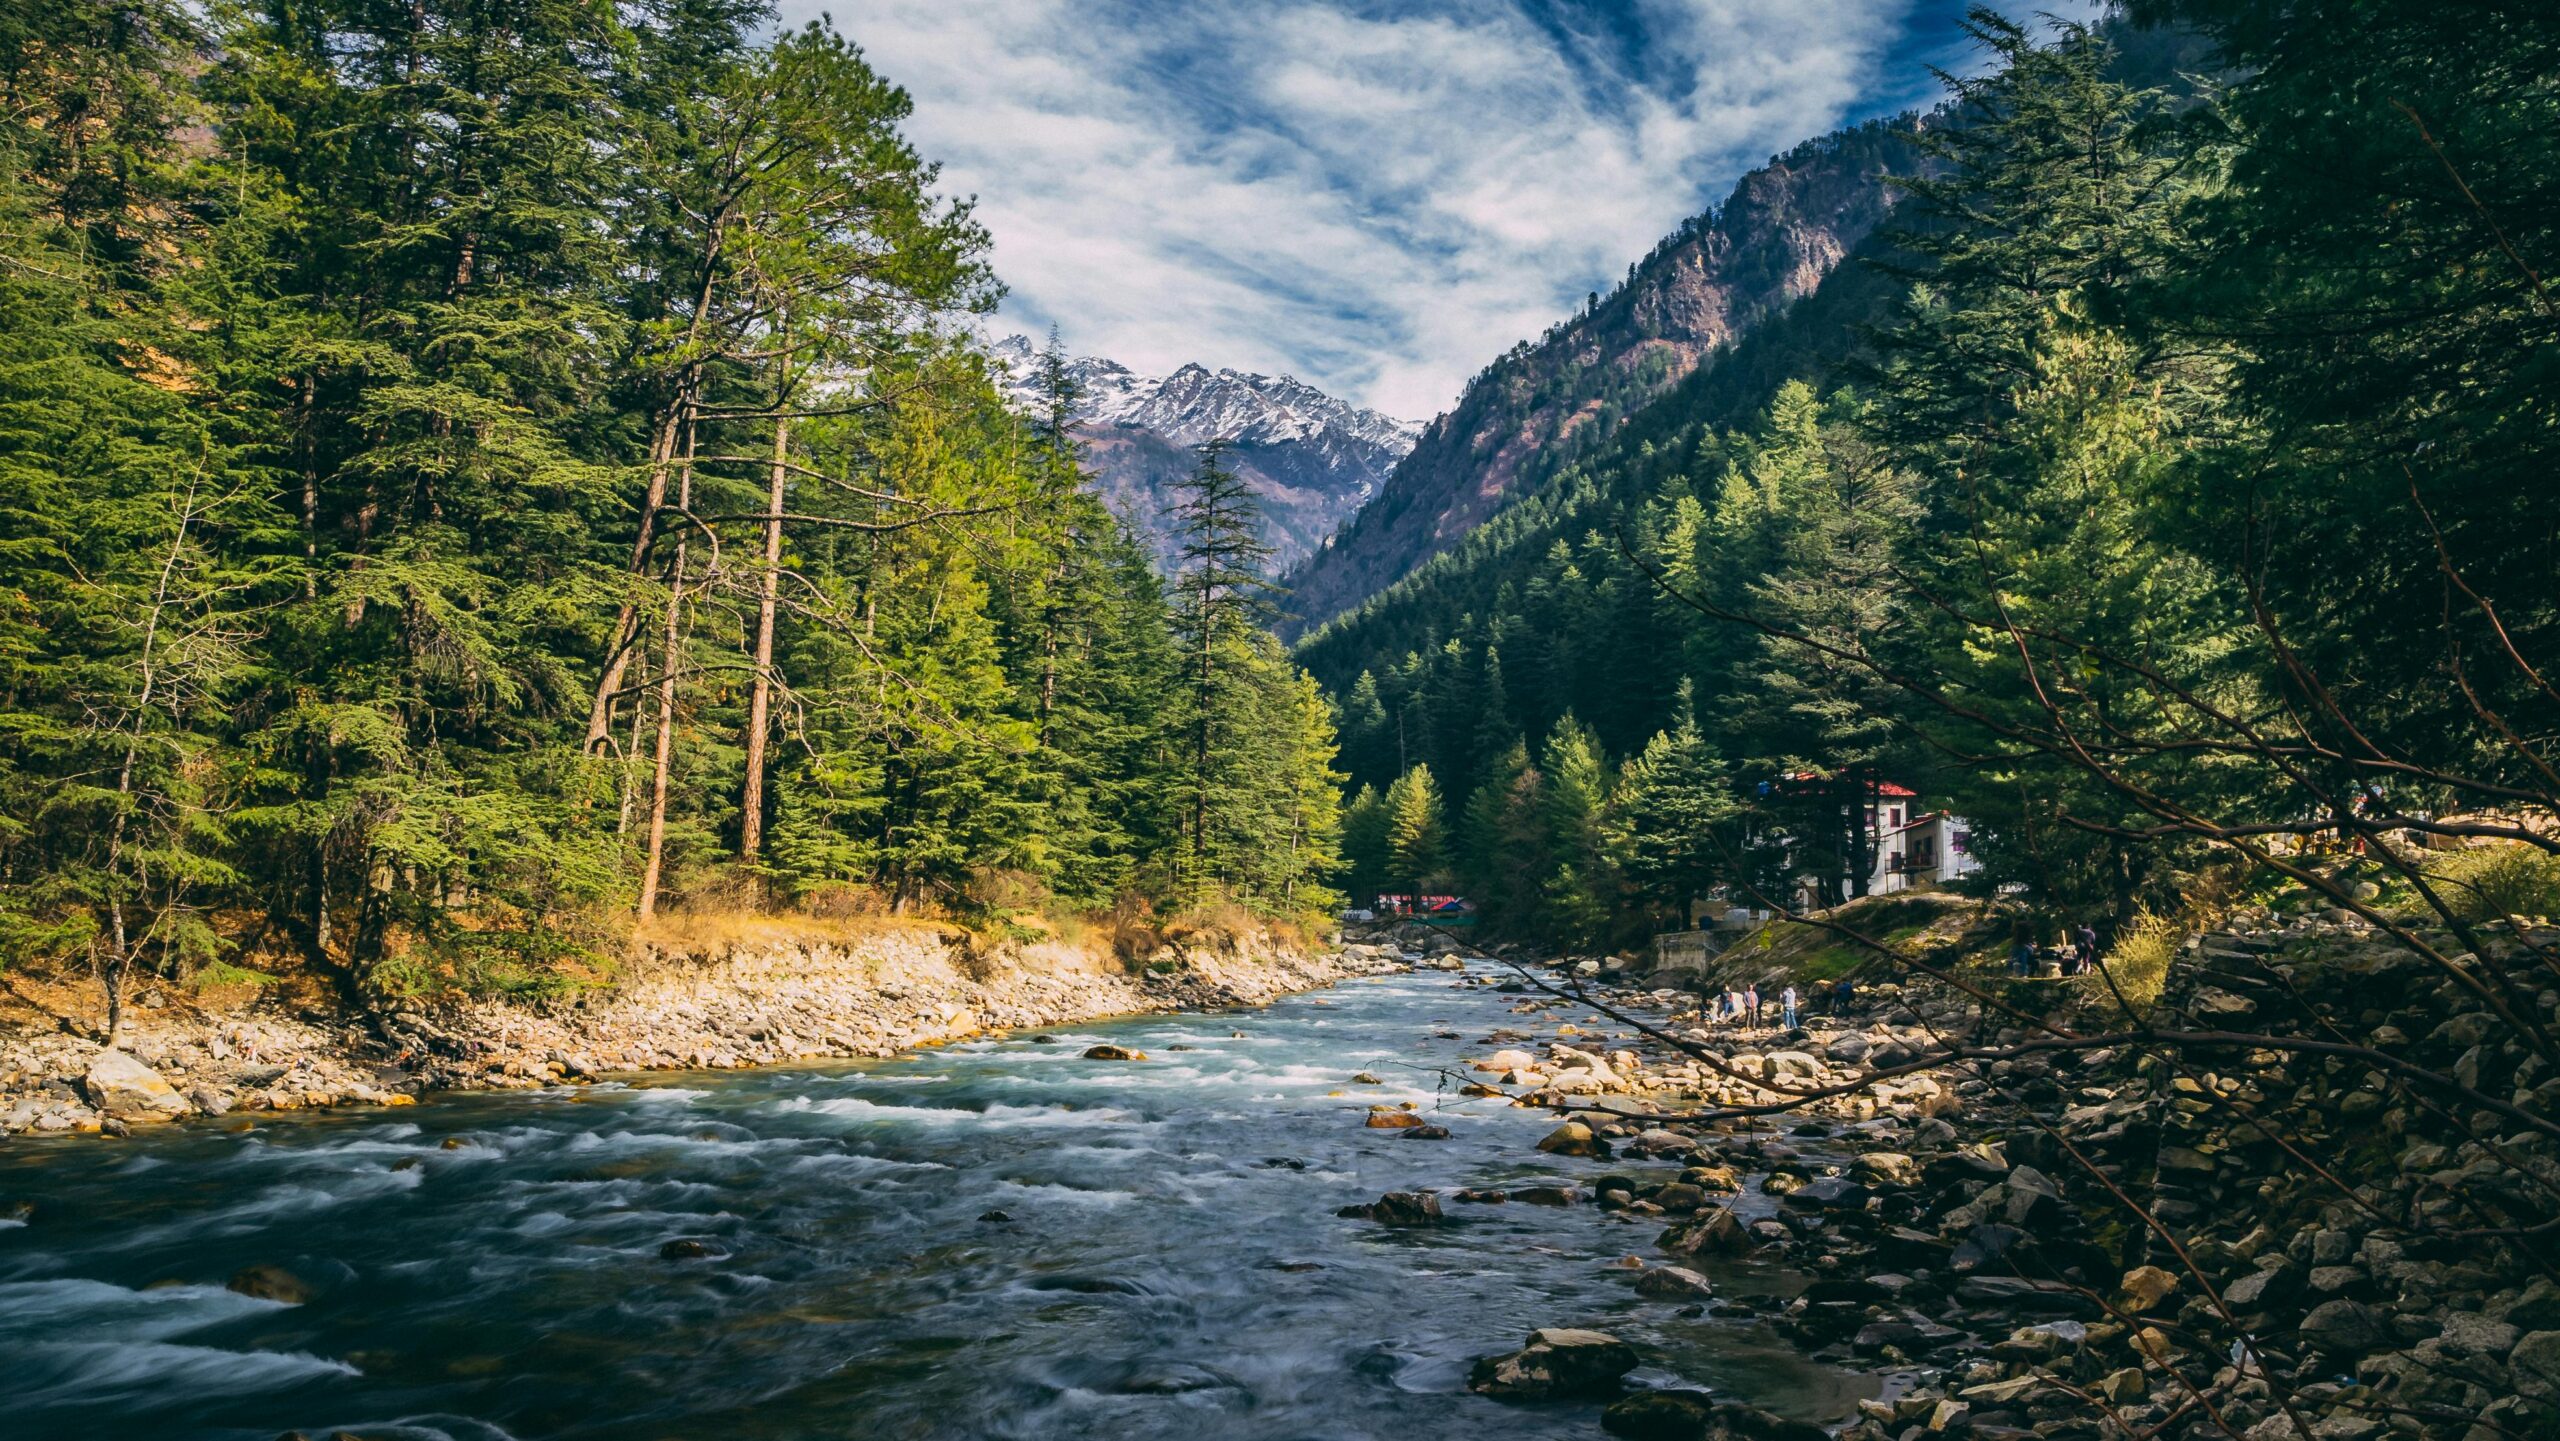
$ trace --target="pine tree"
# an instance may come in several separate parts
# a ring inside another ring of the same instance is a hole
[[[1412,894],[1416,907],[1444,866],[1443,804],[1437,782],[1428,767],[1417,765],[1398,778],[1385,795],[1387,865],[1397,887]]]
[[[1645,893],[1656,913],[1676,926],[1686,924],[1690,903],[1734,873],[1732,837],[1722,834],[1738,809],[1729,779],[1697,726],[1691,696],[1685,682],[1679,698],[1679,719],[1672,730],[1657,733],[1624,770],[1609,808],[1608,829],[1613,850],[1625,872]]]
[[[1344,809],[1341,824],[1341,851],[1348,868],[1346,882],[1353,906],[1370,907],[1391,885],[1393,870],[1389,837],[1391,816],[1380,793],[1374,785],[1362,785]]]
[[[1220,808],[1246,806],[1248,792],[1236,772],[1250,742],[1248,722],[1258,708],[1254,676],[1256,627],[1268,616],[1270,585],[1261,570],[1271,551],[1260,535],[1259,512],[1248,488],[1225,461],[1226,444],[1215,440],[1202,447],[1198,463],[1179,490],[1174,514],[1178,540],[1175,631],[1184,661],[1186,704],[1180,719],[1184,764],[1177,786],[1183,822],[1183,848],[1176,891],[1196,896],[1233,869],[1223,838],[1240,830]]]

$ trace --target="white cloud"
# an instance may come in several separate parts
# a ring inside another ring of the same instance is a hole
[[[1159,371],[1188,360],[1294,374],[1349,398],[1418,419],[1448,406],[1469,374],[1518,339],[1537,333],[1769,154],[1892,102],[1876,94],[1916,5],[1944,9],[1938,0],[1600,0],[1580,12],[1548,0],[1376,4],[1291,0],[1246,4],[1119,0],[857,0],[832,6],[840,27],[916,99],[911,138],[945,166],[945,189],[976,194],[1009,295],[1003,323],[1035,331],[1056,322],[1071,348]],[[784,0],[787,20],[815,15],[813,0]],[[1908,73],[1891,75],[1893,97],[1917,93]]]

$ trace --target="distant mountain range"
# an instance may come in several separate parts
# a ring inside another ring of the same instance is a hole
[[[1087,467],[1107,503],[1135,525],[1161,560],[1174,544],[1167,520],[1174,482],[1195,468],[1197,447],[1214,438],[1232,442],[1231,463],[1261,501],[1277,570],[1300,565],[1367,501],[1421,433],[1421,426],[1346,403],[1296,379],[1186,364],[1164,376],[1146,376],[1107,358],[1075,357],[1068,366],[1082,393],[1075,424]],[[992,351],[1010,375],[1009,390],[1019,404],[1037,405],[1036,343],[1018,334],[995,343]]]

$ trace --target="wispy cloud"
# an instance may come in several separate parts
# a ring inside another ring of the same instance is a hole
[[[915,96],[914,140],[945,165],[946,190],[976,195],[1010,293],[1004,323],[1035,332],[1055,322],[1072,348],[1159,370],[1186,361],[1296,374],[1346,398],[1419,419],[1448,406],[1467,375],[1516,340],[1537,333],[1769,154],[1844,122],[1925,102],[1928,64],[1945,62],[1961,0],[1272,0],[1236,5],[1179,0],[853,0],[828,7],[879,68]],[[787,19],[816,14],[816,0],[784,0]]]

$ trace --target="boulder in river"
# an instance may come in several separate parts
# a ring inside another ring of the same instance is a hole
[[[1469,1389],[1501,1400],[1530,1401],[1614,1396],[1622,1389],[1622,1378],[1641,1362],[1633,1346],[1605,1333],[1569,1328],[1543,1328],[1532,1333],[1522,1350],[1480,1359],[1470,1371]]]
[[[1534,1184],[1513,1188],[1508,1192],[1512,1200],[1527,1204],[1562,1207],[1577,1204],[1584,1198],[1579,1187],[1557,1184]]]
[[[1435,1124],[1423,1124],[1405,1129],[1405,1140],[1444,1140],[1451,1139],[1453,1134],[1448,1127]]]
[[[1751,1241],[1741,1222],[1731,1210],[1721,1208],[1671,1226],[1664,1231],[1657,1243],[1662,1249],[1675,1255],[1734,1254],[1751,1249]]]
[[[1107,1043],[1090,1046],[1082,1054],[1084,1059],[1107,1061],[1142,1061],[1146,1059],[1145,1052]]]
[[[1786,1193],[1785,1204],[1798,1209],[1853,1210],[1863,1208],[1870,1194],[1867,1188],[1845,1177],[1822,1177],[1807,1182]]]
[[[1648,1267],[1636,1276],[1634,1286],[1639,1294],[1658,1299],[1701,1299],[1713,1295],[1712,1283],[1702,1274],[1689,1268],[1673,1265]]]
[[[1383,1129],[1411,1129],[1420,1128],[1428,1124],[1419,1114],[1398,1109],[1379,1107],[1370,1109],[1365,1123],[1368,1128]]]
[[[1390,1227],[1420,1227],[1442,1224],[1444,1217],[1437,1197],[1429,1192],[1388,1192],[1376,1202],[1342,1207],[1337,1212],[1338,1216],[1370,1220]]]
[[[99,1052],[83,1077],[82,1090],[92,1106],[109,1116],[124,1121],[175,1119],[188,1113],[193,1106],[155,1070],[124,1051],[110,1049]]]
[[[1552,1154],[1591,1158],[1606,1158],[1611,1154],[1609,1144],[1589,1126],[1579,1121],[1568,1121],[1558,1127],[1537,1144],[1537,1149]]]
[[[232,1275],[226,1283],[226,1289],[249,1297],[291,1305],[299,1305],[308,1301],[312,1294],[307,1284],[288,1270],[270,1263],[248,1266]]]

